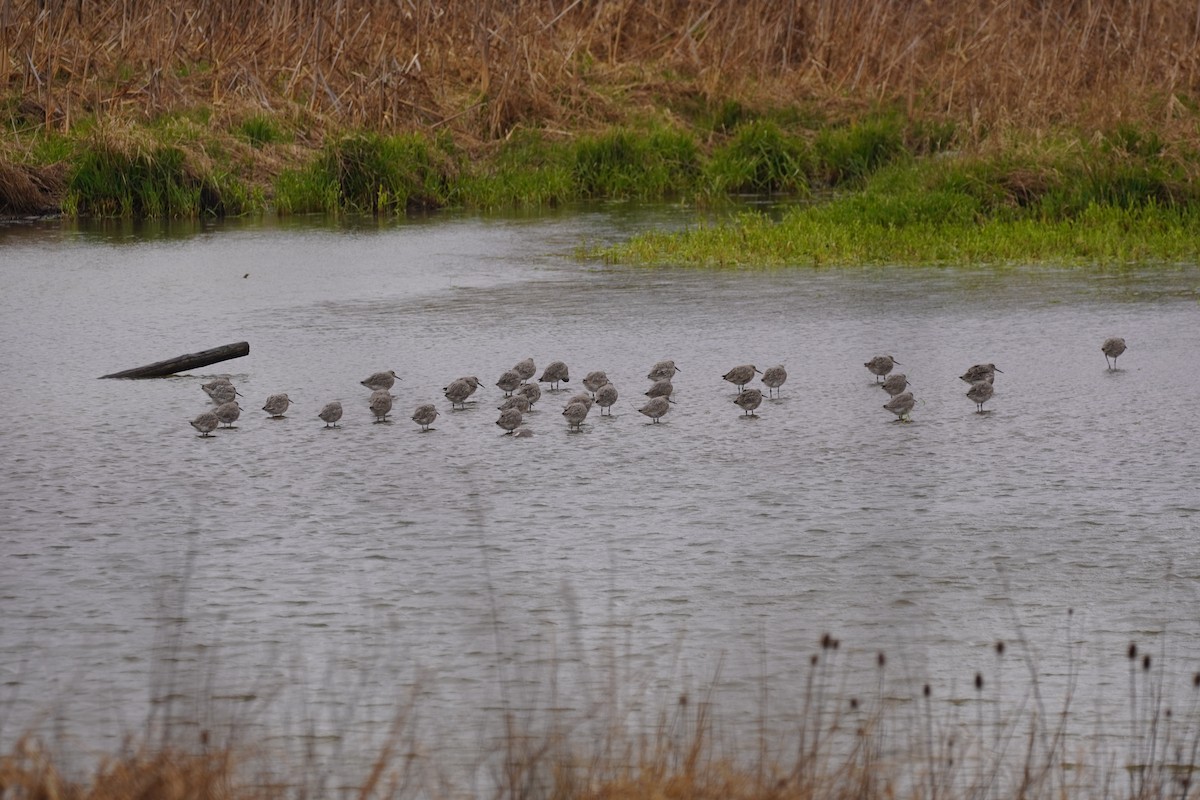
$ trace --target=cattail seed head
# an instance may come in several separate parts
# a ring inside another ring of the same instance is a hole
[[[832,637],[827,633],[823,633],[821,640],[821,649],[830,649],[832,645]]]
[[[850,698],[850,708],[855,711],[858,707],[858,702],[857,698]]]
[[[818,663],[819,659],[818,655],[814,654],[810,657],[810,664],[815,667]]]
[[[977,672],[975,676],[974,682],[976,690],[982,691],[983,687],[983,677],[981,673]]]
[[[1193,688],[1200,688],[1200,672],[1198,672],[1193,674]]]
[[[1128,659],[1133,660],[1137,658],[1137,647],[1135,643],[1130,643],[1128,650]]]
[[[996,652],[998,656],[1003,656],[1005,652],[1005,643],[1002,641],[997,641],[995,646]]]
[[[882,669],[886,664],[886,656],[884,652],[880,651],[877,655],[877,666]],[[1200,680],[1200,673],[1197,673],[1197,679]]]
[[[1148,671],[1151,665],[1151,658],[1149,654],[1145,654],[1142,661],[1143,670]]]
[[[923,687],[923,694],[926,698],[930,697],[931,693],[931,687],[927,682]]]

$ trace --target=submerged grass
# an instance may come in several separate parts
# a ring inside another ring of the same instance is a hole
[[[648,232],[629,242],[592,253],[613,261],[653,265],[749,268],[799,266],[893,265],[1042,263],[1115,265],[1200,259],[1200,214],[1153,208],[1131,210],[1094,206],[1073,218],[1049,222],[1030,219],[963,221],[968,205],[955,205],[955,198],[930,196],[917,203],[872,205],[861,220],[853,214],[866,204],[846,201],[827,208],[791,211],[779,223],[757,214],[741,216],[731,223],[700,227],[680,233]],[[941,210],[947,212],[943,221],[931,218]]]
[[[1137,153],[1105,144],[1050,157],[1006,151],[988,156],[953,154],[922,159],[902,158],[870,175],[861,190],[839,192],[832,199],[793,208],[777,222],[755,214],[679,232],[650,232],[593,253],[609,260],[643,264],[724,267],[875,264],[1076,263],[1119,264],[1196,259],[1200,254],[1200,188],[1191,173],[1196,167],[1190,160],[1166,158],[1160,151]]]

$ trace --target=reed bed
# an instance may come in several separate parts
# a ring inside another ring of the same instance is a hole
[[[66,130],[88,117],[152,118],[181,108],[254,109],[330,120],[342,129],[361,128],[382,132],[449,127],[483,140],[498,139],[520,126],[578,129],[627,117],[629,108],[674,97],[681,107],[695,98],[766,97],[790,101],[900,103],[909,111],[935,112],[965,122],[973,136],[1010,125],[1037,130],[1066,123],[1105,128],[1121,121],[1165,126],[1193,116],[1200,79],[1200,12],[1191,0],[1097,0],[1048,4],[1039,0],[979,0],[951,3],[730,0],[412,0],[396,3],[347,0],[244,3],[228,0],[98,3],[81,0],[7,0],[0,11],[0,86],[10,106],[55,130]]]

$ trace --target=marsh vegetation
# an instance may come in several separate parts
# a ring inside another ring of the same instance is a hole
[[[66,214],[145,217],[300,212],[397,214],[437,208],[544,207],[587,198],[670,199],[707,206],[742,192],[818,200],[777,228],[752,219],[676,241],[650,237],[607,256],[641,261],[728,264],[1007,260],[1135,260],[1194,256],[1200,22],[1192,4],[1178,0],[1133,6],[1118,0],[1066,5],[1035,3],[913,4],[887,0],[849,6],[841,3],[614,2],[410,3],[393,6],[291,2],[256,8],[226,1],[92,6],[17,0],[0,35],[0,105],[7,120],[0,148],[0,202],[10,214],[59,209]]]
[[[720,693],[704,683],[645,707],[614,682],[627,679],[616,673],[601,679],[611,689],[589,704],[563,694],[564,664],[545,664],[541,692],[531,698],[503,697],[476,719],[479,730],[493,732],[483,751],[467,757],[422,741],[422,686],[395,700],[394,720],[366,752],[345,752],[337,741],[311,742],[298,762],[253,738],[254,710],[228,714],[174,694],[182,677],[169,663],[162,666],[155,711],[141,734],[87,768],[55,741],[26,736],[0,757],[0,795],[17,800],[48,798],[107,800],[119,798],[268,800],[311,797],[402,798],[490,797],[601,800],[608,798],[730,798],[743,800],[1028,799],[1125,798],[1145,800],[1187,799],[1200,756],[1200,672],[1185,686],[1170,685],[1180,677],[1134,643],[1112,659],[1126,661],[1128,715],[1081,738],[1072,696],[1079,679],[1076,663],[1055,690],[1038,678],[1038,655],[1024,640],[995,642],[990,660],[948,687],[900,677],[884,652],[841,653],[841,642],[827,633],[797,665],[796,687],[761,685],[761,735],[750,741],[729,738]],[[797,726],[781,734],[765,718],[782,697],[796,703]],[[262,686],[265,696],[249,695],[245,704],[264,713],[273,692]]]

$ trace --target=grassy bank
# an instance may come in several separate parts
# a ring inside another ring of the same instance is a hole
[[[466,148],[451,135],[351,133],[332,139],[316,150],[301,149],[266,117],[237,127],[230,145],[193,120],[176,118],[153,129],[102,127],[40,143],[46,151],[71,153],[70,159],[46,167],[46,179],[37,169],[0,171],[24,179],[25,209],[35,206],[51,180],[61,194],[60,210],[70,215],[153,217],[259,213],[400,214],[452,207],[474,209],[535,208],[588,199],[674,200],[702,207],[718,205],[739,194],[768,194],[794,201],[795,207],[778,222],[756,214],[675,234],[652,232],[594,254],[618,262],[729,267],[861,264],[1014,262],[1105,263],[1195,260],[1200,254],[1200,158],[1190,147],[1126,125],[1085,140],[1065,134],[1033,146],[1018,137],[965,149],[953,125],[878,111],[847,120],[813,118],[782,124],[780,109],[759,113],[740,109],[728,128],[699,130],[660,124],[561,138],[525,131],[483,150]],[[266,151],[274,170],[235,167],[229,153]]]
[[[452,207],[483,209],[549,206],[586,199],[680,200],[704,204],[720,202],[732,194],[767,193],[804,197],[817,188],[851,185],[891,160],[916,158],[939,150],[953,141],[953,126],[905,120],[899,113],[872,112],[845,119],[807,118],[804,123],[777,123],[789,110],[753,111],[726,103],[724,122],[703,117],[701,128],[651,119],[633,127],[619,126],[568,136],[525,130],[488,146],[470,146],[450,134],[349,132],[333,135],[318,147],[301,147],[281,122],[261,115],[221,128],[208,114],[173,116],[150,125],[80,125],[69,134],[30,133],[23,159],[0,173],[0,196],[17,213],[51,207],[73,216],[169,217],[258,213],[359,213],[392,214]],[[59,177],[48,192],[35,179],[48,170]]]
[[[442,208],[533,208],[590,198],[670,199],[706,206],[745,192],[822,200],[774,229],[757,220],[672,240],[652,236],[605,255],[649,263],[796,264],[909,261],[1188,258],[1200,138],[1200,20],[1192,3],[1170,0],[1132,7],[1127,2],[923,4],[884,0],[858,4],[640,0],[372,4],[284,2],[259,7],[223,0],[176,0],[151,6],[14,0],[0,37],[0,214],[155,217],[307,212],[396,214]],[[1129,232],[1125,243],[1106,241],[1116,229]]]
[[[1172,159],[1158,146],[1141,151],[1124,146],[1135,134],[1125,131],[1084,144],[1076,141],[1035,153],[1006,150],[992,154],[949,152],[938,157],[893,163],[871,174],[858,189],[792,209],[778,223],[758,215],[744,215],[731,222],[674,233],[650,232],[597,253],[610,260],[645,264],[726,267],[807,265],[1016,263],[1099,264],[1103,265],[1200,260],[1200,186],[1194,174],[1199,163],[1191,153]]]

